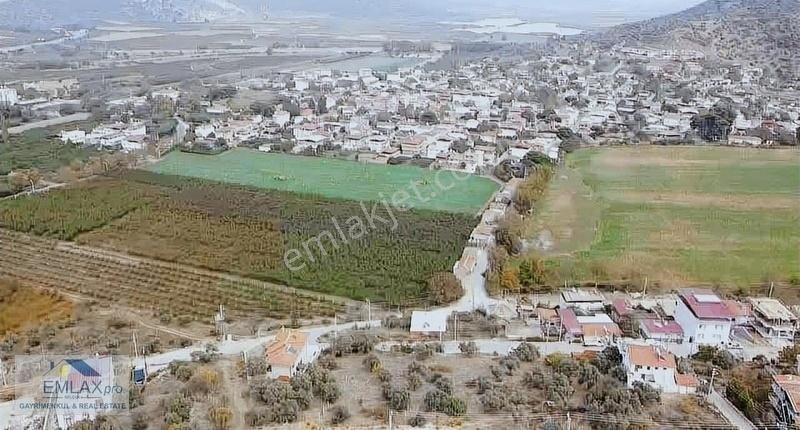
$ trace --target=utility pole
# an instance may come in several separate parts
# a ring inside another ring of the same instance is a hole
[[[372,320],[371,311],[371,302],[369,298],[366,299],[367,309],[367,322],[369,322]]]
[[[706,398],[714,390],[713,385],[714,378],[717,373],[717,371],[716,367],[713,367],[712,370],[711,377],[709,385],[709,389]]]
[[[566,430],[571,430],[571,419],[570,414],[571,413],[567,412],[566,425]]]
[[[388,426],[389,430],[393,430],[393,412],[390,407],[388,414]]]

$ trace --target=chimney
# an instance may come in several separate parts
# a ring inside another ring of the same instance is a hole
[[[799,376],[800,374],[800,355],[799,353],[796,357],[796,365],[797,367],[796,372]]]

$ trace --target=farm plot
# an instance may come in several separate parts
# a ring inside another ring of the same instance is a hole
[[[732,148],[638,147],[579,151],[568,158],[567,165],[554,181],[550,193],[539,213],[538,236],[552,237],[555,242],[549,250],[551,264],[561,279],[592,280],[648,279],[675,286],[696,283],[709,283],[727,285],[746,285],[766,281],[790,281],[800,277],[800,171],[800,152],[792,150],[757,150]]]
[[[85,245],[254,278],[322,293],[358,299],[370,298],[397,303],[410,298],[427,297],[426,282],[434,272],[449,271],[458,258],[476,220],[462,214],[412,210],[391,214],[379,213],[388,223],[377,222],[370,226],[362,206],[357,202],[238,187],[189,178],[134,171],[120,178],[104,178],[48,193],[0,203],[0,227],[72,241]],[[361,218],[366,230],[362,236],[339,240],[339,229],[355,216]],[[288,249],[303,255],[301,270],[289,270],[283,259]],[[25,216],[36,212],[37,222],[32,222]]]
[[[499,187],[491,180],[475,176],[455,176],[452,172],[427,170],[411,166],[385,166],[314,157],[304,157],[279,154],[268,154],[246,149],[235,149],[215,156],[192,154],[175,151],[150,168],[154,172],[172,175],[186,176],[264,188],[359,201],[389,201],[396,191],[410,194],[405,203],[408,207],[461,213],[476,214]]]
[[[131,308],[151,311],[158,316],[168,312],[171,316],[208,322],[220,304],[225,305],[231,315],[238,317],[261,317],[273,319],[305,318],[312,316],[330,316],[346,307],[346,301],[303,292],[262,282],[227,276],[185,266],[138,258],[130,258],[64,242],[0,230],[0,277],[11,279],[24,286],[48,288],[67,294],[74,294]]]

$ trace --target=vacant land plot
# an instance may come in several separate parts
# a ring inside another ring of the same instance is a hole
[[[265,188],[309,194],[318,194],[326,197],[362,201],[390,201],[394,193],[400,191],[408,193],[410,197],[405,203],[408,207],[474,214],[478,212],[498,188],[497,184],[490,180],[476,176],[457,176],[451,172],[427,170],[410,166],[384,166],[313,157],[304,157],[279,154],[268,154],[246,149],[235,149],[216,156],[173,152],[151,168],[154,172],[172,175],[187,176]]]
[[[31,288],[21,286],[15,282],[0,278],[0,339],[11,333],[16,333],[27,329],[34,328],[40,324],[47,322],[59,322],[71,318],[73,304],[55,294],[51,294]]]
[[[450,271],[477,220],[465,214],[412,210],[390,214],[379,208],[375,214],[384,220],[369,219],[361,203],[229,185],[190,178],[135,171],[118,178],[104,178],[34,196],[0,202],[0,227],[182,264],[241,275],[319,292],[358,299],[371,298],[399,303],[408,298],[425,296],[427,279],[435,272]],[[290,248],[300,255],[289,270],[284,258]],[[344,231],[351,232],[357,217],[365,234],[342,236]]]
[[[786,281],[800,277],[800,152],[792,150],[760,150],[729,148],[656,147],[583,150],[569,157],[564,169],[555,179],[550,193],[539,213],[538,236],[552,238],[546,250],[557,273],[562,279],[585,280],[613,280],[643,278],[678,285],[694,282],[705,282],[741,285],[769,280]]]

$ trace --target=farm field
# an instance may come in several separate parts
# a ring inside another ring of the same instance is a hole
[[[499,186],[489,179],[472,175],[461,181],[452,172],[427,170],[411,166],[388,166],[314,157],[305,157],[280,154],[269,154],[247,149],[236,149],[214,156],[193,154],[174,151],[149,169],[154,172],[171,175],[186,176],[257,187],[359,201],[389,201],[396,191],[405,191],[411,195],[406,205],[414,208],[474,214],[479,212]],[[419,196],[412,190],[415,186],[419,191]]]
[[[694,283],[706,283],[740,286],[767,281],[787,282],[800,276],[800,152],[793,150],[763,150],[709,147],[647,147],[586,149],[571,155],[551,184],[551,189],[537,215],[535,236],[548,238],[544,252],[559,279],[586,280],[640,280],[644,278],[664,284],[678,286]]]
[[[45,238],[0,230],[0,277],[12,280],[21,287],[47,288],[61,292],[130,308],[149,311],[160,317],[168,316],[177,320],[209,322],[220,304],[224,304],[230,315],[241,318],[298,319],[314,316],[330,316],[346,307],[345,301],[298,291],[254,280],[240,279],[181,265],[128,257]]]
[[[451,270],[477,220],[464,214],[415,210],[394,212],[396,222],[368,224],[361,203],[235,186],[184,177],[160,175],[143,171],[132,171],[115,178],[101,178],[44,194],[0,202],[0,227],[99,248],[253,278],[335,296],[400,303],[405,299],[427,297],[426,284],[432,273]],[[313,240],[328,232],[337,232],[336,223],[343,226],[354,216],[363,219],[367,234],[333,244],[323,238],[321,244]],[[290,248],[303,254],[303,268],[289,271],[283,257]],[[206,297],[202,287],[188,297]],[[388,213],[377,211],[378,215],[389,221]],[[223,288],[213,283],[207,287]],[[171,284],[163,289],[167,295]],[[270,312],[281,309],[277,304]]]

